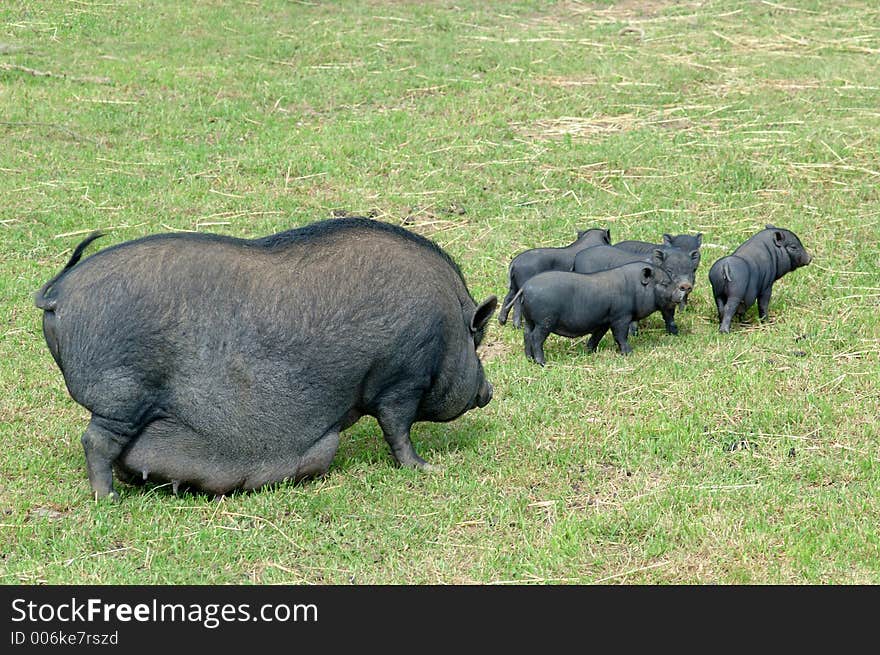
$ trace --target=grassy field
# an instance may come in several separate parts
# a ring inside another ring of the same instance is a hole
[[[0,583],[344,583],[880,583],[880,319],[880,80],[880,8],[871,0],[500,2],[64,2],[3,2],[0,19]],[[121,504],[91,502],[80,439],[89,415],[71,400],[43,339],[31,294],[62,266],[85,232],[106,229],[105,245],[157,232],[197,229],[251,238],[345,213],[370,214],[433,238],[459,262],[475,298],[505,294],[508,260],[525,248],[569,243],[579,228],[610,227],[614,239],[659,240],[662,233],[704,233],[703,263],[677,338],[665,334],[659,314],[649,318],[624,359],[607,335],[594,355],[579,341],[550,336],[545,370],[525,360],[521,332],[493,321],[481,352],[496,398],[451,424],[417,424],[412,435],[418,451],[441,470],[427,474],[397,468],[372,418],[349,429],[326,478],[301,485],[286,484],[221,499],[120,485]],[[754,307],[730,335],[719,335],[707,274],[710,265],[769,222],[798,233],[815,261],[776,283],[768,322],[758,323]]]

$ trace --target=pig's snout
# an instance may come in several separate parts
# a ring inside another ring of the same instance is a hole
[[[693,285],[689,282],[681,282],[675,292],[675,301],[679,303],[685,301],[690,293],[693,289]]]
[[[802,260],[803,264],[801,264],[805,266],[810,264],[813,258],[808,251],[804,250],[804,254]]]
[[[485,406],[491,401],[493,394],[493,387],[488,381],[484,381],[481,385],[474,402],[474,406],[481,408]]]

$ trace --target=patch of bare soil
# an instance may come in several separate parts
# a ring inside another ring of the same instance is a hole
[[[479,353],[480,358],[483,363],[489,362],[498,357],[513,353],[513,347],[509,344],[500,339],[496,340],[486,339],[481,345],[479,349]]]

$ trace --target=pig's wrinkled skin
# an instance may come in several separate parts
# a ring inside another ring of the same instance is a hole
[[[591,334],[587,347],[590,351],[595,351],[604,334],[610,329],[622,355],[628,355],[632,350],[627,339],[630,324],[660,310],[666,320],[682,297],[683,293],[662,269],[643,263],[630,263],[613,269],[589,274],[562,272],[541,273],[527,281],[514,300],[521,303],[524,323],[524,343],[526,357],[543,366],[545,362],[543,343],[551,333],[567,337],[578,337]]]
[[[750,238],[730,255],[721,258],[714,263],[709,272],[709,277],[717,309],[721,333],[729,333],[734,315],[742,316],[757,300],[759,317],[762,321],[766,318],[774,282],[793,270],[808,264],[813,260],[796,235],[788,230],[769,225],[765,229]]]
[[[693,288],[695,280],[694,272],[695,268],[694,261],[699,259],[699,250],[685,252],[677,248],[656,248],[647,254],[636,254],[619,249],[615,246],[598,246],[581,252],[575,257],[574,272],[581,273],[595,273],[629,263],[640,262],[650,263],[656,268],[663,270],[679,290],[681,299],[679,306],[686,301]],[[674,335],[678,333],[678,329],[674,321],[675,305],[663,314],[667,332]],[[637,331],[637,323],[633,322],[629,332],[634,335]]]
[[[400,227],[357,217],[320,222],[260,239],[246,240],[207,234],[160,234],[110,247],[78,262],[91,237],[78,247],[67,266],[36,294],[36,305],[43,310],[43,334],[73,398],[93,414],[82,439],[91,488],[96,497],[115,496],[113,468],[122,480],[180,484],[218,494],[325,474],[338,447],[341,432],[366,414],[376,417],[397,462],[406,467],[427,468],[410,441],[410,428],[415,421],[449,421],[490,401],[493,392],[475,350],[497,304],[494,295],[477,305],[456,265],[437,245]]]
[[[594,246],[610,244],[610,229],[592,228],[578,232],[578,238],[568,246],[556,248],[536,248],[525,251],[516,256],[509,265],[509,291],[499,312],[498,320],[500,324],[505,325],[511,306],[514,310],[513,323],[516,328],[520,328],[520,317],[517,305],[512,300],[524,283],[531,277],[545,271],[571,271],[575,256],[583,250]]]

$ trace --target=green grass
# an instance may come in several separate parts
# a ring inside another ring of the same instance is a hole
[[[502,582],[649,583],[879,583],[880,579],[880,442],[877,413],[880,402],[880,258],[880,85],[877,80],[880,10],[868,0],[577,2],[299,3],[7,2],[0,12],[0,583],[479,583]],[[70,397],[44,343],[31,293],[62,266],[82,234],[101,227],[108,244],[167,230],[204,230],[251,238],[325,218],[337,210],[370,213],[433,238],[460,263],[474,297],[506,293],[506,263],[523,248],[569,243],[578,229],[609,226],[615,239],[659,240],[662,233],[704,232],[703,261],[679,337],[666,336],[659,315],[650,318],[624,359],[607,336],[595,354],[585,353],[583,341],[550,336],[545,370],[524,360],[520,333],[492,322],[482,353],[496,400],[450,424],[417,424],[413,439],[419,452],[442,470],[429,474],[397,469],[372,418],[348,430],[326,478],[222,499],[120,485],[120,505],[91,502],[79,438],[89,417]],[[759,325],[754,310],[728,335],[719,335],[706,273],[710,265],[768,222],[796,231],[816,259],[776,284],[768,322]]]

